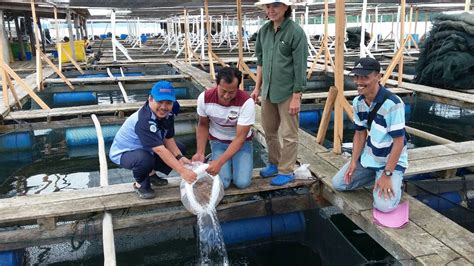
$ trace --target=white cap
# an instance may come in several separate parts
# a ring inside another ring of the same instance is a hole
[[[263,7],[263,5],[275,3],[280,3],[290,6],[294,4],[289,0],[260,0],[260,1],[255,3],[255,5],[259,7]]]

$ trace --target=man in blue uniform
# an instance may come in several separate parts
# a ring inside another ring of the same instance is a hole
[[[183,156],[184,146],[177,144],[174,138],[174,115],[171,111],[176,100],[175,91],[171,83],[167,81],[159,81],[152,88],[147,101],[140,109],[129,117],[124,123],[116,135],[110,150],[109,156],[111,161],[127,169],[131,169],[136,182],[132,185],[140,198],[148,199],[156,197],[154,191],[151,187],[150,181],[157,185],[165,185],[168,183],[166,179],[161,179],[156,175],[156,171],[166,174],[170,173],[172,169],[176,170],[186,182],[193,182],[196,178],[196,174],[192,171],[186,168],[184,165],[190,163],[189,159]]]

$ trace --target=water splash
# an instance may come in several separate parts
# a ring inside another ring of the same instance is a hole
[[[197,215],[197,221],[199,233],[199,239],[198,245],[200,252],[199,265],[229,265],[229,263],[221,228],[217,215],[215,208],[205,208],[206,211],[200,212]]]

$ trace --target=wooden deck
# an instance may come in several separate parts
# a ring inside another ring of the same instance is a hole
[[[463,228],[405,193],[402,199],[410,202],[410,222],[405,229],[391,229],[378,226],[372,223],[372,199],[370,191],[363,189],[350,192],[338,192],[333,189],[331,179],[347,160],[317,144],[314,137],[300,129],[299,136],[298,162],[311,164],[310,169],[318,181],[310,180],[297,180],[283,187],[276,188],[268,185],[268,180],[256,178],[251,187],[246,190],[227,190],[225,195],[233,197],[265,191],[303,186],[309,187],[312,193],[292,200],[290,207],[288,198],[274,199],[280,202],[278,206],[282,212],[318,206],[313,203],[320,194],[332,204],[341,209],[344,214],[365,231],[383,247],[403,264],[445,265],[449,264],[474,265],[474,234]],[[100,219],[90,215],[106,210],[114,212],[114,223],[119,230],[133,227],[144,222],[166,222],[170,225],[183,218],[193,217],[182,209],[161,211],[136,218],[119,215],[124,212],[146,210],[152,205],[162,205],[176,207],[179,203],[179,193],[177,187],[173,185],[158,190],[158,198],[148,201],[137,199],[129,183],[101,188],[92,188],[74,192],[54,193],[46,195],[29,196],[0,200],[0,225],[10,225],[21,224],[26,221],[39,225],[27,231],[19,230],[11,230],[0,232],[0,250],[32,245],[34,239],[48,240],[83,234],[88,222],[81,219],[89,218],[94,229],[100,233]],[[406,174],[424,173],[452,169],[474,165],[474,141],[462,142],[409,150],[409,167]],[[174,66],[180,69],[183,74],[189,75],[204,88],[212,86],[209,74],[180,62],[174,62]],[[246,200],[242,202],[221,203],[219,214],[223,214],[244,206],[257,206],[255,214],[265,215],[265,201],[252,201]],[[79,223],[67,224],[55,223],[66,219],[78,219]],[[259,122],[254,126],[258,137],[262,137],[263,131]],[[69,108],[72,115],[78,116],[77,110]],[[92,110],[81,110],[85,114]],[[257,105],[257,115],[261,110]],[[46,117],[42,113],[38,118]],[[67,110],[61,110],[61,114]]]
[[[180,201],[179,184],[176,180],[166,187],[155,187],[157,197],[150,200],[139,199],[133,189],[131,183],[84,189],[76,191],[61,192],[42,195],[32,195],[0,200],[0,226],[35,224],[39,225],[26,228],[0,231],[0,250],[5,250],[46,243],[53,238],[67,238],[76,235],[86,234],[86,226],[92,226],[84,222],[74,229],[72,224],[55,223],[61,221],[71,221],[83,219],[105,211],[111,211],[114,215],[114,230],[128,229],[140,226],[156,224],[162,222],[176,222],[180,219],[195,217],[182,207]],[[304,186],[313,186],[317,180],[299,180],[282,187],[271,186],[268,179],[255,178],[251,186],[243,190],[232,188],[226,190],[226,196],[218,209],[233,211],[246,206],[248,214],[241,218],[268,215],[265,205],[273,203],[275,213],[287,212],[315,208],[314,200],[310,194],[298,196],[287,196],[279,199],[263,200],[255,200],[247,199],[236,203],[233,198],[268,191],[279,190]],[[98,227],[93,231],[100,234],[100,217],[94,217],[89,223]],[[294,202],[302,204],[299,206],[290,206],[286,204],[290,199]],[[226,217],[236,219],[237,216],[226,213]],[[129,212],[132,216],[127,215]]]
[[[311,163],[310,170],[321,181],[322,196],[332,204],[338,207],[349,218],[367,233],[398,260],[403,264],[444,265],[450,264],[469,265],[474,264],[474,234],[462,227],[405,193],[403,195],[402,201],[409,200],[410,210],[410,222],[404,229],[391,229],[375,225],[372,221],[373,200],[371,191],[364,189],[348,192],[338,192],[333,189],[331,179],[348,160],[340,156],[336,156],[330,151],[315,143],[315,138],[300,129],[300,140],[298,156],[299,163]],[[409,167],[406,174],[426,173],[446,169],[453,169],[470,165],[474,165],[474,141],[415,149],[409,150]],[[455,156],[456,151],[461,153],[460,157],[468,158],[461,162],[456,160],[450,160],[451,156]],[[263,132],[260,127],[258,132]]]

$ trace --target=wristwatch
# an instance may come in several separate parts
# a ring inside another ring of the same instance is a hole
[[[178,154],[175,158],[179,161],[180,159],[184,157],[182,154]]]
[[[385,169],[384,172],[385,175],[389,177],[391,177],[393,173],[391,172],[393,171],[389,170]]]

